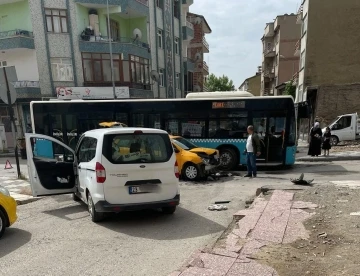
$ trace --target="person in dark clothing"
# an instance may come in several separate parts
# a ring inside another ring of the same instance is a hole
[[[251,124],[247,129],[248,134],[249,134],[246,145],[247,166],[248,173],[243,177],[256,177],[257,175],[256,161],[256,157],[261,155],[261,148],[259,136],[255,133],[254,132],[254,128]]]
[[[323,136],[323,144],[322,148],[324,151],[324,156],[329,156],[329,151],[331,148],[330,140],[331,136],[331,132],[329,127],[327,127],[325,132]]]
[[[320,128],[320,124],[317,122],[316,122],[310,132],[310,143],[309,148],[308,155],[312,156],[314,156],[312,157],[321,155],[321,145],[322,131]]]

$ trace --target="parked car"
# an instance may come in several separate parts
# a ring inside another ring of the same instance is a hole
[[[26,139],[30,182],[34,196],[41,196],[63,194],[73,194],[74,200],[81,200],[87,204],[92,221],[97,222],[103,219],[104,213],[151,208],[161,208],[164,213],[169,214],[174,213],[180,200],[180,196],[178,184],[179,173],[175,155],[168,134],[163,130],[140,128],[104,128],[85,132],[80,138],[75,150],[62,143],[55,138],[38,134],[26,134]]]
[[[4,187],[0,185],[0,238],[2,237],[7,227],[9,227],[15,223],[17,219],[17,215],[16,211],[17,207],[17,204],[14,198],[10,196],[10,192]]]
[[[177,162],[178,164],[181,177],[188,180],[196,180],[207,177],[209,174],[214,173],[216,169],[220,163],[219,155],[219,151],[215,149],[198,147],[198,146],[186,139],[180,136],[170,136],[176,155]]]

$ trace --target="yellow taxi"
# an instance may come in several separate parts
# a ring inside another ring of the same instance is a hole
[[[171,140],[175,151],[180,174],[181,177],[188,180],[198,180],[206,177],[210,174],[215,172],[216,168],[220,165],[219,151],[215,149],[207,148],[203,148],[199,147],[190,141],[180,136],[174,136],[170,135]]]
[[[17,219],[16,208],[17,210],[17,204],[14,198],[11,197],[9,192],[5,187],[1,186],[0,187],[0,238],[2,237],[4,233],[6,228],[12,225]]]

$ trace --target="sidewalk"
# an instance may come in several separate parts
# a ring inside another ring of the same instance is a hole
[[[276,189],[268,200],[266,196],[261,196],[257,197],[250,208],[245,210],[240,211],[234,215],[234,218],[239,220],[232,231],[223,239],[218,241],[216,245],[211,249],[195,252],[181,269],[172,273],[168,276],[191,276],[195,275],[224,276],[248,276],[252,275],[263,276],[273,276],[278,275],[276,271],[270,267],[257,262],[254,256],[257,253],[264,247],[272,245],[292,243],[298,239],[307,239],[309,235],[302,222],[315,214],[305,210],[315,209],[317,205],[308,202],[294,201],[294,193],[277,190]]]
[[[296,161],[305,162],[323,162],[340,161],[359,160],[360,160],[360,152],[356,151],[345,151],[341,152],[335,152],[331,153],[330,151],[330,156],[320,156],[318,157],[304,156],[297,158],[296,157]]]

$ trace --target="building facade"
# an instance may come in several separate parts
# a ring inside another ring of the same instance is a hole
[[[332,0],[327,1],[325,6],[321,0],[304,0],[298,12],[297,22],[302,28],[302,36],[295,50],[296,54],[300,55],[301,60],[298,75],[294,81],[297,85],[297,91],[296,102],[310,106],[311,114],[310,123],[317,119],[325,125],[339,115],[356,112],[360,112],[360,100],[359,96],[360,82],[360,64],[357,59],[360,55],[360,49],[358,46],[360,42],[360,38],[355,35],[358,31],[360,24],[360,19],[357,15],[357,12],[360,8],[360,2],[355,0],[350,0],[343,2]],[[336,18],[336,20],[327,20],[331,18]]]
[[[238,87],[239,91],[246,91],[251,93],[255,96],[260,96],[261,88],[261,67],[259,67],[258,71],[255,75],[244,80],[242,84]]]
[[[191,13],[187,13],[187,20],[193,24],[194,30],[194,37],[187,46],[187,57],[194,65],[194,71],[188,70],[187,79],[188,83],[186,87],[188,92],[194,91],[196,92],[207,91],[206,84],[205,86],[206,79],[209,74],[209,68],[205,60],[205,54],[209,53],[209,45],[206,40],[205,35],[211,33],[211,29],[204,16],[197,14]]]
[[[129,98],[176,98],[185,96],[185,79],[188,75],[188,69],[195,71],[195,68],[187,67],[187,56],[182,46],[194,36],[194,26],[188,21],[187,14],[194,0],[108,0],[108,7],[106,0],[0,0],[0,66],[15,66],[17,73],[17,105],[15,112],[20,133],[25,131],[26,127],[30,122],[28,103],[32,100],[56,97],[57,94],[66,93],[67,88],[74,88],[82,90],[86,88],[97,88],[98,93],[107,90],[112,90],[113,82],[115,87],[128,87]],[[7,108],[0,105],[2,122],[6,125],[6,135],[11,135]],[[112,63],[110,52],[110,43],[112,50]]]
[[[261,38],[263,47],[262,62],[261,87],[261,96],[273,96],[280,95],[279,90],[275,87],[293,78],[293,76],[297,70],[300,57],[294,56],[294,47],[300,37],[300,26],[296,22],[297,16],[294,14],[277,16],[274,22],[268,23],[266,25],[263,37]]]

